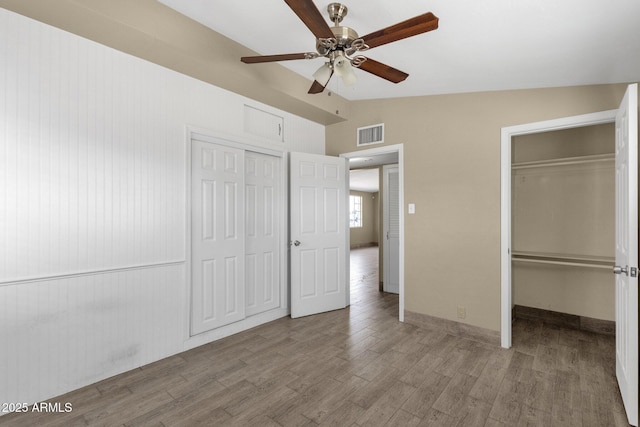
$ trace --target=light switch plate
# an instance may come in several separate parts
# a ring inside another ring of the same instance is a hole
[[[411,214],[415,214],[415,204],[411,203],[409,203],[408,206],[408,213]]]

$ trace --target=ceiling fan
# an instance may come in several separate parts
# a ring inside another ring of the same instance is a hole
[[[284,0],[287,4],[298,16],[314,35],[316,39],[316,52],[309,52],[289,54],[250,56],[242,57],[241,62],[249,64],[304,59],[312,59],[323,57],[329,59],[313,75],[314,81],[308,93],[312,94],[321,93],[334,73],[340,77],[346,85],[352,85],[357,80],[353,68],[358,68],[395,83],[399,83],[407,78],[409,74],[359,54],[365,50],[437,29],[439,19],[430,12],[420,15],[361,37],[352,28],[338,25],[347,14],[348,9],[345,5],[338,3],[332,3],[328,5],[327,10],[334,26],[330,27],[326,22],[312,0]]]

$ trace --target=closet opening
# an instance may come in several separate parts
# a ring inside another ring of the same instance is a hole
[[[517,332],[533,328],[558,327],[598,333],[613,336],[615,332],[615,279],[611,273],[615,258],[614,240],[615,222],[615,131],[613,122],[560,130],[513,136],[511,143],[511,271],[513,341],[518,342]]]
[[[612,276],[615,217],[613,172],[615,167],[613,149],[615,138],[614,126],[617,110],[606,111],[503,128],[501,140],[501,346],[509,349],[512,344],[512,320],[516,317],[544,317],[549,322],[573,322],[574,327],[580,327],[581,322],[588,328],[610,328],[615,318],[615,288]]]

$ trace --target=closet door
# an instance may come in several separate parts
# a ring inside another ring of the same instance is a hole
[[[616,375],[629,423],[638,426],[638,375],[639,371],[638,310],[638,115],[638,84],[629,85],[616,117],[616,235],[615,239],[616,249],[616,267],[614,271],[616,275]]]
[[[245,211],[246,254],[245,263],[246,297],[246,316],[257,314],[280,306],[280,285],[281,281],[280,262],[280,252],[282,243],[280,237],[280,227],[282,199],[281,180],[280,172],[281,168],[281,159],[273,156],[251,152],[245,152]]]
[[[191,335],[195,335],[245,318],[244,272],[245,243],[244,222],[244,151],[216,144],[193,140],[192,145],[192,174],[191,245],[192,267]]]

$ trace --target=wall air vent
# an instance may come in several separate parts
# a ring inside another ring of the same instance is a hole
[[[357,146],[364,146],[374,144],[379,144],[384,142],[384,123],[363,127],[357,128]]]

